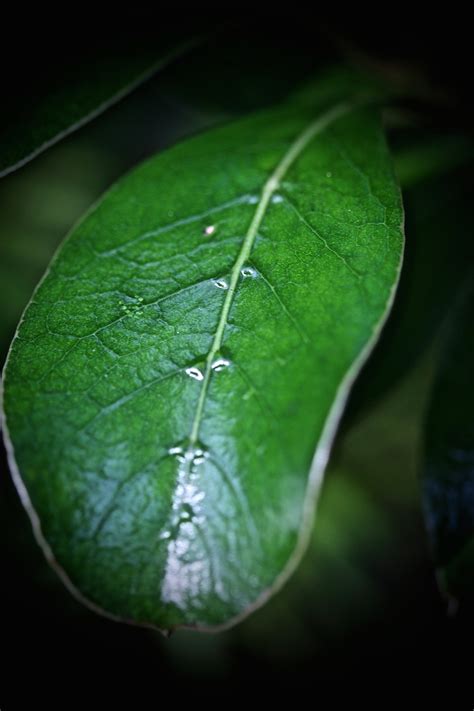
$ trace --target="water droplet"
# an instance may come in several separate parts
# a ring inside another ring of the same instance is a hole
[[[183,448],[180,446],[173,446],[175,447],[171,447],[168,451],[168,454],[173,456],[174,455],[178,455],[183,453]]]
[[[160,540],[165,540],[170,538],[171,536],[171,532],[166,530],[159,535]]]
[[[213,235],[216,229],[215,225],[209,225],[205,227],[203,231],[204,235],[208,236]]]
[[[243,267],[241,270],[241,274],[244,278],[249,277],[256,278],[257,274],[256,270],[251,267],[246,266],[248,267]]]
[[[248,201],[249,204],[254,204],[258,203],[259,199],[258,196],[254,195],[250,195],[252,196],[249,196]]]
[[[218,372],[224,369],[230,365],[231,363],[230,361],[224,358],[219,358],[213,362],[211,367],[214,372]]]
[[[326,174],[327,179],[328,178],[332,178],[332,172],[328,171]]]
[[[216,279],[218,280],[214,280],[214,282],[215,286],[221,289],[227,290],[229,287],[227,282],[223,279]]]
[[[168,451],[169,455],[176,457],[177,461],[182,464],[189,463],[193,465],[202,463],[205,459],[209,457],[209,453],[206,447],[200,442],[192,446],[189,442],[184,441],[179,445],[175,445],[169,448]]]
[[[198,368],[194,366],[186,369],[186,374],[192,378],[201,381],[203,380],[204,376],[202,372],[202,371]]]
[[[191,450],[192,460],[192,465],[197,465],[201,464],[209,457],[209,453],[206,448],[200,447],[196,447]]]
[[[275,194],[272,198],[272,203],[277,204],[283,202],[283,196],[279,194]]]

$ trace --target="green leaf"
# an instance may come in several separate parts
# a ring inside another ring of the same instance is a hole
[[[378,117],[372,109],[340,104],[330,107],[273,110],[198,136],[150,160],[114,186],[67,239],[32,299],[11,348],[5,378],[6,435],[15,481],[48,558],[82,599],[116,617],[168,629],[181,625],[208,628],[230,624],[261,604],[288,578],[302,555],[310,533],[315,502],[336,428],[353,381],[377,338],[392,301],[402,258],[402,205]]]
[[[104,53],[99,56],[85,57],[64,69],[56,63],[53,69],[47,68],[47,74],[54,73],[54,81],[42,82],[41,88],[33,87],[33,98],[24,87],[23,95],[28,97],[28,103],[9,96],[5,102],[6,110],[2,113],[0,139],[0,178],[19,168],[59,141],[95,118],[122,99],[174,59],[196,44],[197,40],[177,43],[175,47],[162,41],[156,49],[156,37],[154,47],[147,44],[134,50]]]
[[[472,406],[474,399],[474,335],[472,327],[474,315],[474,295],[472,275],[461,296],[446,339],[445,347],[427,416],[425,438],[425,451],[422,482],[424,515],[435,561],[440,571],[440,581],[444,589],[457,598],[474,597],[474,419],[472,415]]]

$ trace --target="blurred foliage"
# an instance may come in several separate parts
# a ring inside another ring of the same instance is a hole
[[[437,374],[431,396],[426,420],[422,477],[423,507],[435,561],[438,566],[443,589],[462,603],[474,598],[474,454],[474,419],[471,414],[474,400],[474,283],[471,260],[469,264],[470,272],[464,280],[460,279],[458,298],[445,331],[443,347]]]
[[[89,58],[79,55],[65,53],[63,47],[55,48],[62,60],[54,73],[41,66],[43,54],[23,78],[24,86],[20,101],[7,93],[4,97],[5,109],[0,116],[0,178],[19,168],[33,158],[110,107],[182,53],[186,54],[197,42],[196,38],[185,43],[176,41],[173,45],[167,33],[165,42],[156,36],[146,42],[119,44],[114,36],[116,48],[101,46],[100,54],[92,52]]]
[[[248,24],[244,31],[241,25],[228,23],[209,36],[207,40],[192,53],[192,69],[184,56],[175,62],[161,78],[162,90],[181,103],[224,116],[242,114],[276,104],[295,91],[295,87],[305,83],[316,72],[321,73],[321,66],[330,61],[331,53],[331,42],[320,37],[318,43],[314,43],[314,30],[299,24],[295,29],[300,39],[297,45],[292,45],[292,51],[275,52],[275,37],[268,33],[263,33],[258,23]],[[216,57],[219,57],[219,71],[216,71]]]

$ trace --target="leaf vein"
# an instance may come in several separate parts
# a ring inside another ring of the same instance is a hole
[[[311,141],[335,121],[340,118],[352,108],[351,104],[344,103],[337,105],[309,124],[294,141],[269,177],[262,189],[261,194],[238,256],[231,273],[229,288],[223,303],[220,317],[212,344],[206,359],[206,365],[203,380],[189,439],[190,452],[198,440],[205,402],[210,383],[212,370],[212,363],[222,344],[223,337],[229,314],[236,293],[240,272],[250,255],[258,233],[259,228],[264,218],[272,197],[288,170]]]

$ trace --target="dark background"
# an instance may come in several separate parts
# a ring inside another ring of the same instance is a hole
[[[370,383],[370,368],[383,369],[384,359],[374,354],[359,385],[339,436],[323,488],[313,539],[303,563],[281,593],[236,628],[214,636],[179,630],[169,640],[151,631],[108,622],[76,603],[50,570],[37,547],[2,456],[0,484],[1,620],[0,704],[2,709],[23,709],[33,693],[36,704],[66,707],[71,699],[83,699],[92,708],[132,695],[132,708],[172,701],[202,703],[211,695],[232,703],[240,693],[250,702],[258,686],[268,699],[284,687],[298,700],[305,689],[316,706],[322,702],[321,692],[329,692],[329,699],[390,699],[397,694],[412,702],[415,688],[425,701],[446,696],[451,708],[472,708],[472,608],[465,603],[448,616],[448,602],[439,594],[421,516],[419,481],[424,416],[440,338],[434,328],[421,349],[405,359],[406,340],[393,338],[401,365],[399,373],[369,399],[364,399],[364,384]],[[144,43],[185,33],[211,31],[209,44],[176,62],[125,101],[0,184],[0,273],[3,293],[0,321],[0,343],[2,363],[22,311],[57,245],[75,221],[110,183],[145,157],[196,131],[279,100],[302,80],[342,57],[390,73],[423,90],[404,101],[404,107],[423,116],[417,130],[442,135],[470,131],[472,116],[468,31],[459,17],[414,23],[385,8],[373,22],[340,18],[322,23],[309,13],[297,21],[286,13],[259,13],[253,8],[235,7],[227,18],[202,10],[168,23],[150,13],[135,13],[116,23],[86,17],[45,19],[6,18],[2,30],[2,81],[4,106],[20,112],[83,61],[93,61],[96,53],[125,53]],[[415,205],[407,198],[407,242],[416,226]],[[446,190],[459,190],[449,177]]]

